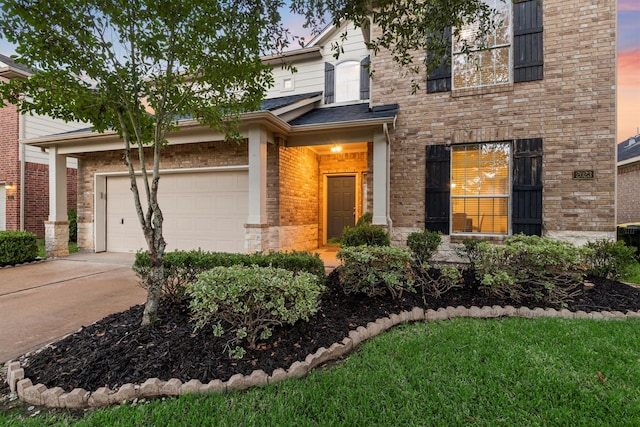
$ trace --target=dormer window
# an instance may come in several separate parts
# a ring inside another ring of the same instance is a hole
[[[337,102],[345,102],[363,100],[369,100],[369,65],[370,59],[367,57],[361,61],[347,60],[335,65],[329,63],[325,63],[325,104]]]

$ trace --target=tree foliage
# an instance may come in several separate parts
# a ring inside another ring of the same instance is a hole
[[[162,231],[163,217],[158,201],[160,152],[166,144],[169,133],[177,129],[179,118],[193,118],[203,124],[224,132],[231,138],[238,136],[237,114],[256,108],[272,81],[270,69],[260,61],[262,55],[281,49],[286,43],[278,9],[283,3],[277,0],[181,1],[153,0],[54,0],[46,1],[17,0],[2,3],[1,34],[17,46],[18,61],[35,70],[33,78],[0,83],[1,98],[19,106],[21,112],[43,114],[67,121],[88,122],[96,132],[115,131],[124,142],[125,162],[129,172],[136,209],[152,261],[147,303],[143,324],[154,322],[162,281],[162,257],[166,246]],[[142,185],[137,184],[135,174],[142,175]]]
[[[328,23],[338,25],[344,21],[352,21],[357,27],[376,28],[366,45],[375,55],[386,49],[395,62],[403,67],[407,74],[413,75],[412,83],[415,90],[426,75],[418,76],[424,65],[429,70],[436,69],[447,55],[450,46],[444,29],[452,27],[454,37],[460,36],[460,28],[471,23],[475,25],[476,33],[463,38],[463,51],[467,51],[471,48],[485,45],[484,36],[498,23],[494,21],[494,11],[482,0],[351,0],[291,0],[291,9],[305,17],[305,25],[317,32]],[[340,43],[332,46],[337,57],[342,52],[342,47]]]

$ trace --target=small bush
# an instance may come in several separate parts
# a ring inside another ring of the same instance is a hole
[[[462,243],[462,247],[457,249],[456,252],[460,257],[467,260],[473,266],[475,262],[479,259],[479,255],[478,246],[482,240],[474,239],[464,239]]]
[[[371,213],[370,212],[366,212],[358,219],[356,223],[356,227],[364,225],[370,225],[372,222],[373,217]]]
[[[77,213],[76,209],[71,208],[73,209],[69,209],[68,213],[69,229],[69,241],[72,242],[77,242]]]
[[[0,231],[0,266],[19,264],[36,260],[38,251],[37,244],[37,239],[35,235],[31,233],[23,231]]]
[[[286,269],[295,273],[304,272],[314,274],[318,279],[319,283],[323,284],[326,279],[324,265],[318,254],[311,254],[307,252],[275,252],[267,254],[242,254],[218,252],[207,252],[201,250],[179,251],[164,253],[164,282],[162,290],[162,298],[173,303],[179,303],[187,298],[184,286],[197,280],[197,276],[201,273],[216,267],[228,267],[236,265],[248,266],[255,265],[264,267],[269,266]],[[133,268],[134,272],[138,275],[141,287],[146,287],[147,279],[150,272],[150,258],[147,252],[137,252]]]
[[[584,248],[584,258],[587,265],[587,274],[597,277],[612,279],[618,279],[632,274],[636,263],[635,254],[635,248],[627,246],[623,241],[619,241],[615,242],[607,239],[603,239],[592,242],[588,242]]]
[[[255,348],[257,339],[266,339],[271,335],[272,327],[286,323],[293,324],[300,319],[307,320],[316,313],[324,286],[318,283],[317,277],[312,274],[304,272],[295,273],[279,268],[235,265],[231,267],[216,267],[199,275],[197,282],[186,285],[186,291],[191,299],[190,306],[197,330],[211,322],[216,322],[213,326],[214,334],[221,335],[225,332],[223,321],[230,326],[230,331],[235,334],[235,338],[231,344],[236,344],[246,340],[249,348]],[[230,357],[242,357],[244,351],[238,347],[230,349]]]
[[[364,224],[354,227],[346,227],[343,231],[341,239],[341,243],[343,247],[350,247],[366,245],[371,246],[389,246],[390,242],[389,233],[381,227],[368,224]]]
[[[537,236],[516,235],[506,239],[503,246],[481,242],[476,245],[478,256],[474,263],[476,274],[481,283],[481,289],[488,295],[511,300],[518,303],[524,300],[530,300],[560,307],[564,306],[582,291],[584,267],[581,257],[581,251],[572,244]]]
[[[344,247],[336,254],[343,264],[339,269],[339,276],[341,285],[345,294],[363,293],[369,296],[381,295],[387,293],[393,298],[399,298],[404,290],[414,291],[414,282],[411,267],[411,255],[409,250],[390,246],[358,246],[354,247]]]
[[[421,264],[429,261],[439,246],[442,242],[441,232],[433,232],[428,230],[424,230],[421,232],[414,232],[410,234],[407,239],[407,245],[411,250],[416,261]]]

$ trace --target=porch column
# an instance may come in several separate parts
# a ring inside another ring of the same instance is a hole
[[[253,252],[268,251],[269,247],[269,227],[267,223],[266,194],[267,196],[267,133],[262,127],[252,127],[248,133],[249,168],[248,177],[249,181],[248,210],[247,224],[245,224],[245,251],[250,253]]]
[[[389,148],[386,136],[382,129],[374,133],[373,144],[373,213],[372,224],[376,225],[389,226],[388,208],[389,194]]]
[[[49,214],[48,221],[45,221],[45,245],[47,257],[59,257],[68,255],[69,227],[67,208],[67,178],[66,157],[58,154],[58,147],[49,147]]]

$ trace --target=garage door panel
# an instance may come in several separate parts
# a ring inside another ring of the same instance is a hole
[[[161,175],[160,183],[159,204],[164,216],[163,230],[168,250],[181,249],[187,250],[201,248],[202,250],[244,252],[244,222],[247,216],[248,206],[248,180],[246,171],[226,171],[224,172],[211,172]],[[115,252],[133,252],[146,246],[135,212],[132,194],[129,188],[128,177],[107,177],[107,250]]]

